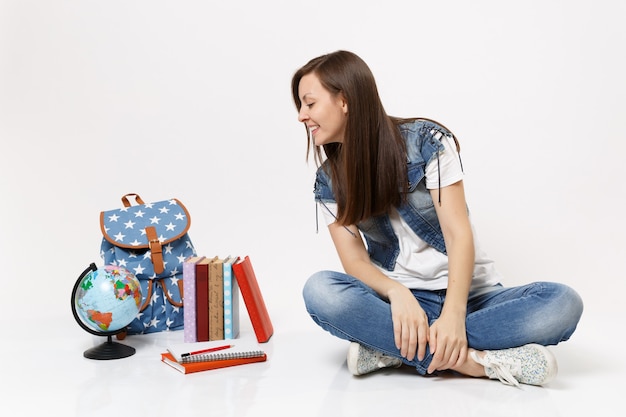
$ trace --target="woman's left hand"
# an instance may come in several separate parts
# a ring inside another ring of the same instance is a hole
[[[430,327],[429,344],[430,350],[433,357],[431,362],[427,371],[429,374],[437,370],[453,369],[462,365],[465,361],[467,357],[468,351],[465,323],[465,314],[456,315],[452,313],[448,314],[443,313]]]

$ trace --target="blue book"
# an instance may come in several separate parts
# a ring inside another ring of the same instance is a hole
[[[238,337],[240,325],[239,310],[239,287],[236,279],[233,279],[233,272],[232,267],[233,263],[237,261],[240,257],[234,257],[228,256],[223,262],[223,277],[224,299],[224,339],[234,339]]]

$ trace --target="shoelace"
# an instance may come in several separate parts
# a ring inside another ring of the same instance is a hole
[[[394,366],[396,365],[398,361],[396,358],[387,356],[383,354],[384,355],[381,355],[378,361],[380,367],[387,367]]]
[[[472,351],[470,354],[475,361],[483,366],[492,370],[501,382],[507,385],[519,386],[519,381],[514,376],[514,374],[521,374],[521,363],[518,361],[506,361],[492,360],[490,361],[484,358],[479,357],[476,351]]]

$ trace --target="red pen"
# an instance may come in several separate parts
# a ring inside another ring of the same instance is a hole
[[[233,347],[233,345],[223,345],[225,346],[220,346],[206,349],[187,353],[181,354],[181,357],[185,357],[193,355],[202,354],[227,349]]]

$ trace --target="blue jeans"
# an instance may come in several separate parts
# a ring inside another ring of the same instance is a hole
[[[555,345],[568,339],[574,331],[582,314],[583,303],[579,295],[571,288],[562,284],[549,282],[536,282],[524,286],[505,288],[499,285],[474,291],[469,294],[467,308],[466,329],[469,348],[480,350],[497,350],[533,343],[544,345]],[[420,374],[424,375],[432,359],[429,349],[423,361],[403,359],[395,345],[390,304],[373,290],[354,277],[343,273],[331,271],[322,271],[311,276],[304,286],[303,295],[307,310],[314,321],[325,330],[342,339],[354,341],[400,359],[406,364],[414,366]],[[432,324],[440,316],[447,291],[411,290]]]

